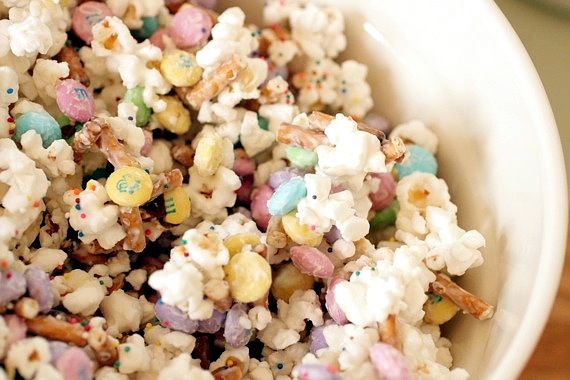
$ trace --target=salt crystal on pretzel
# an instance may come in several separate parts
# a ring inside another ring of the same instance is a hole
[[[480,320],[488,319],[492,317],[494,312],[494,307],[490,305],[478,297],[470,293],[455,283],[447,276],[443,274],[436,274],[436,280],[431,285],[431,289],[436,293],[450,300],[465,312]]]
[[[241,73],[245,68],[245,66],[236,54],[227,61],[223,63],[204,77],[193,87],[182,96],[183,100],[189,104],[194,109],[199,109],[203,103],[217,96],[231,83],[238,78]]]
[[[67,62],[69,69],[69,78],[74,79],[80,82],[87,87],[90,85],[90,81],[89,77],[86,72],[82,62],[78,53],[73,47],[65,46],[59,52],[56,57],[60,62]]]

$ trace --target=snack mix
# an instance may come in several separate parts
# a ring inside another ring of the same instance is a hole
[[[215,12],[216,0],[108,0],[104,2],[73,0],[0,0],[0,357],[0,379],[73,380],[208,380],[467,379],[466,370],[452,367],[451,344],[439,329],[460,310],[480,320],[491,318],[494,308],[455,283],[453,278],[484,262],[480,250],[486,243],[480,232],[461,229],[446,183],[437,174],[438,137],[419,120],[392,127],[386,119],[374,113],[366,65],[350,60],[339,62],[338,56],[347,46],[344,16],[336,9],[302,0],[266,0],[262,27],[247,23],[245,14],[238,6]]]

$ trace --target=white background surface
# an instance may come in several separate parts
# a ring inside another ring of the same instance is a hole
[[[495,0],[504,13],[524,44],[538,72],[547,92],[557,123],[562,140],[566,163],[567,178],[570,182],[570,0],[561,0],[568,3],[568,12],[541,5],[539,1],[519,0]]]

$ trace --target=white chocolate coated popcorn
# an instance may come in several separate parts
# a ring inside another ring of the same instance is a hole
[[[124,332],[133,332],[138,330],[141,323],[143,312],[142,307],[138,299],[127,294],[122,290],[117,290],[105,297],[101,303],[100,308],[103,315],[108,323],[108,327],[107,331],[114,336]]]
[[[68,77],[69,73],[69,68],[67,62],[58,62],[54,60],[46,59],[38,59],[34,67],[32,78],[37,92],[39,96],[46,105],[55,103],[56,91],[55,91],[57,84],[59,84],[62,78]]]
[[[26,380],[33,378],[43,365],[48,365],[51,357],[47,340],[40,337],[34,337],[21,340],[13,344],[8,352],[5,363],[6,367],[8,373],[14,373],[15,369]]]
[[[47,149],[42,147],[42,138],[36,131],[30,130],[22,135],[21,140],[22,150],[32,159],[49,175],[50,179],[55,177],[73,175],[76,168],[73,158],[73,149],[63,140],[55,140]]]
[[[110,200],[104,187],[98,182],[94,180],[90,180],[87,184],[86,189],[76,194],[76,191],[68,191],[64,196],[64,202],[71,207],[69,213],[69,220],[71,227],[78,231],[78,237],[85,243],[89,243],[95,240],[105,249],[110,249],[117,243],[124,238],[126,234],[122,227],[118,224],[119,210],[118,206],[111,204],[106,204]]]
[[[106,3],[109,7],[114,15],[121,18],[130,29],[137,29],[142,27],[143,25],[142,17],[153,17],[158,15],[160,11],[164,6],[164,0],[108,0]]]
[[[293,10],[303,9],[301,8],[308,3],[308,0],[290,0],[286,1],[278,0],[268,0],[265,4],[263,11],[264,22],[269,25],[286,21],[288,21],[289,16]]]
[[[10,137],[10,131],[16,126],[8,121],[10,117],[9,113],[8,106],[14,103],[18,100],[19,83],[18,82],[18,75],[10,66],[0,66],[0,138]]]
[[[412,120],[412,121],[398,125],[390,132],[390,137],[399,137],[405,141],[408,141],[414,144],[422,147],[431,153],[436,155],[439,140],[433,131],[432,131],[422,122],[418,120]]]
[[[241,127],[240,140],[248,156],[252,157],[273,145],[275,141],[275,134],[270,131],[266,131],[260,128],[259,125],[256,113],[247,111],[244,115]]]
[[[368,70],[366,66],[355,61],[350,60],[342,63],[339,78],[339,83],[337,99],[338,99],[338,105],[344,114],[354,117],[363,118],[372,107],[373,103],[371,96],[371,89],[366,80]]]
[[[106,58],[106,66],[109,71],[118,73],[127,89],[131,89],[142,85],[144,102],[156,112],[164,111],[166,103],[157,96],[170,92],[171,86],[162,76],[158,69],[148,67],[150,61],[159,61],[162,57],[162,51],[147,40],[139,44],[131,35],[126,25],[119,19],[115,17],[107,17],[93,27],[94,38],[92,42],[93,53],[97,56]]]
[[[171,361],[168,366],[161,370],[156,380],[184,380],[188,379],[203,380],[214,380],[214,378],[208,371],[201,369],[199,365],[195,363],[195,362],[188,353],[182,353]]]

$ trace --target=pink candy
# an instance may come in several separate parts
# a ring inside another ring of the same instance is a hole
[[[84,122],[88,121],[92,118],[95,111],[95,105],[93,97],[89,90],[82,84],[78,81],[73,79],[66,79],[56,86],[56,100],[59,108],[67,117],[80,122]]]
[[[164,51],[165,48],[163,37],[165,35],[167,35],[167,32],[165,28],[161,28],[157,30],[156,30],[149,39],[150,43]]]
[[[373,173],[372,176],[381,180],[380,185],[377,191],[369,194],[369,197],[372,202],[372,210],[377,211],[385,208],[389,206],[395,197],[396,185],[395,181],[390,173]]]
[[[212,21],[209,15],[202,9],[195,7],[189,7],[181,9],[175,14],[167,28],[167,32],[178,48],[189,48],[200,44],[209,38],[212,25]]]
[[[253,189],[253,176],[249,175],[244,177],[243,177],[241,181],[241,187],[236,191],[237,197],[240,202],[246,203],[250,200]]]
[[[70,347],[61,354],[57,359],[55,363],[55,366],[62,375],[65,380],[91,380],[93,377],[93,363],[87,355],[84,350],[77,347]]]
[[[241,157],[236,159],[234,162],[233,169],[238,176],[242,176],[253,175],[255,171],[256,167],[255,161],[249,157]]]
[[[382,379],[389,380],[407,380],[411,379],[410,370],[404,356],[400,351],[388,344],[384,343],[378,343],[371,347],[369,351],[371,360]]]
[[[8,335],[6,343],[7,347],[14,343],[26,338],[27,328],[25,321],[21,318],[15,315],[3,315],[4,321],[10,333]]]
[[[143,133],[145,138],[144,143],[144,144],[141,149],[141,155],[145,156],[149,156],[151,152],[153,144],[153,137],[152,132],[146,129],[143,129]]]
[[[336,286],[340,283],[345,281],[344,279],[339,277],[335,277],[329,282],[326,293],[325,298],[325,306],[329,314],[334,321],[340,325],[348,324],[348,320],[345,314],[336,302],[334,294],[334,290]]]
[[[92,27],[94,25],[108,16],[113,16],[112,12],[108,6],[104,3],[93,1],[89,1],[80,5],[74,10],[72,18],[72,28],[76,35],[88,44],[93,40]]]
[[[305,274],[323,278],[330,278],[332,275],[334,270],[334,266],[331,260],[326,255],[316,248],[305,246],[297,246],[290,249],[290,255],[294,265],[300,270],[299,271]]]
[[[260,188],[254,189],[251,195],[251,212],[253,220],[256,222],[259,228],[265,231],[267,228],[271,216],[268,210],[267,204],[273,193],[272,188],[267,185],[262,185]]]

